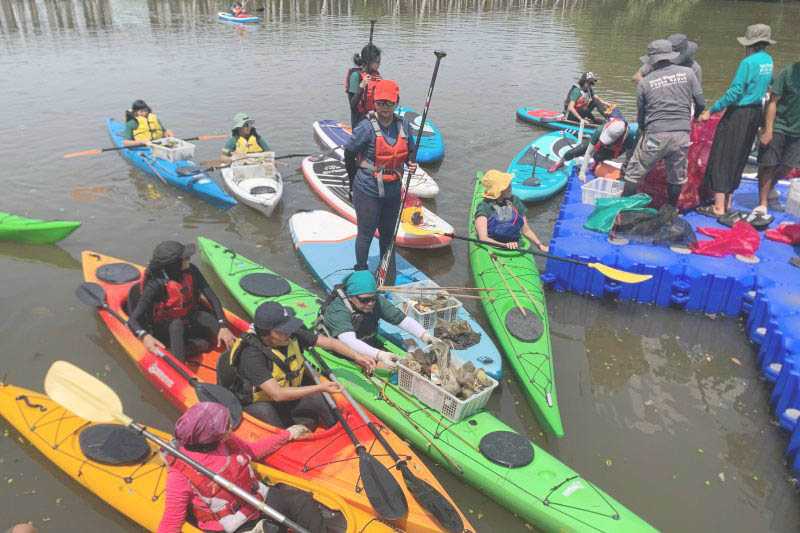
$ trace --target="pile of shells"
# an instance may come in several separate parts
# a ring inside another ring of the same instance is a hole
[[[442,320],[438,320],[435,327],[434,336],[438,338],[450,342],[453,349],[463,350],[480,342],[481,334],[474,331],[466,320],[456,320],[450,321]]]
[[[468,362],[459,367],[452,365],[441,369],[437,361],[436,347],[429,352],[417,349],[410,352],[411,358],[404,361],[404,366],[430,379],[433,384],[441,387],[449,393],[462,400],[466,400],[475,394],[493,385],[493,383],[483,369],[476,369],[472,363]]]

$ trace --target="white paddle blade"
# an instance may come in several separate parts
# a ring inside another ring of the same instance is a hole
[[[53,363],[47,373],[44,383],[44,387],[48,396],[68,410],[80,417],[95,422],[121,422],[127,425],[131,423],[131,419],[124,414],[122,403],[118,395],[107,385],[78,367],[66,361],[59,360]]]

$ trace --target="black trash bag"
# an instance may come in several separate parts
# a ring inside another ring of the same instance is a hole
[[[665,203],[656,214],[639,211],[622,211],[616,218],[610,234],[610,238],[625,238],[632,242],[651,244],[663,246],[672,246],[691,247],[697,240],[695,233],[690,223],[680,216],[679,212],[672,206]]]

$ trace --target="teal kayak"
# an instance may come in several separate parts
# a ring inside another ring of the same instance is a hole
[[[535,413],[542,426],[557,437],[564,435],[557,398],[547,310],[544,293],[537,266],[532,255],[469,242],[469,258],[475,286],[481,288],[492,288],[492,291],[481,291],[481,302],[490,324]],[[474,224],[474,213],[483,196],[483,188],[478,178],[474,190],[469,223],[469,237],[477,239]],[[527,242],[520,245],[528,246]]]
[[[53,244],[67,237],[82,224],[78,221],[52,220],[43,220],[33,219],[0,211],[0,241],[10,241],[31,244]]]
[[[639,517],[589,481],[525,438],[521,436],[486,410],[482,410],[456,423],[452,422],[380,376],[368,378],[351,362],[320,351],[341,382],[355,398],[413,445],[450,471],[517,515],[544,531],[555,532],[650,532],[655,530]],[[207,238],[199,237],[197,241],[201,254],[250,317],[264,301],[275,301],[292,308],[309,327],[315,323],[319,310],[320,298],[286,279],[279,296],[265,297],[250,293],[242,288],[242,279],[251,275],[277,276],[273,280],[284,279],[272,271]],[[517,444],[512,451],[493,445],[498,435],[509,438]],[[501,464],[488,460],[486,453],[498,460],[508,459],[509,463]],[[512,457],[506,454],[518,451],[526,457]]]

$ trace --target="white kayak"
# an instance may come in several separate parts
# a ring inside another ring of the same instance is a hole
[[[328,156],[323,157],[309,156],[302,161],[302,168],[305,179],[316,194],[338,214],[352,223],[356,223],[356,213],[348,194],[349,190],[349,181],[344,163],[337,158]],[[423,206],[408,206],[403,209],[400,226],[396,238],[397,246],[408,248],[420,248],[427,249],[449,246],[453,239],[446,234],[453,234],[453,227],[441,218]],[[416,212],[422,217],[412,217]]]
[[[320,120],[313,123],[313,129],[316,136],[324,147],[332,151],[339,160],[344,160],[344,151],[341,147],[351,136],[351,127],[346,124],[331,120]],[[439,187],[436,181],[422,168],[418,167],[417,171],[409,178],[409,192],[421,198],[433,198],[439,193]]]
[[[281,199],[283,192],[283,183],[281,174],[274,170],[274,153],[270,152],[271,156],[266,163],[261,157],[255,155],[235,161],[228,167],[221,169],[221,173],[226,186],[233,195],[243,203],[261,212],[266,216],[270,216]]]

